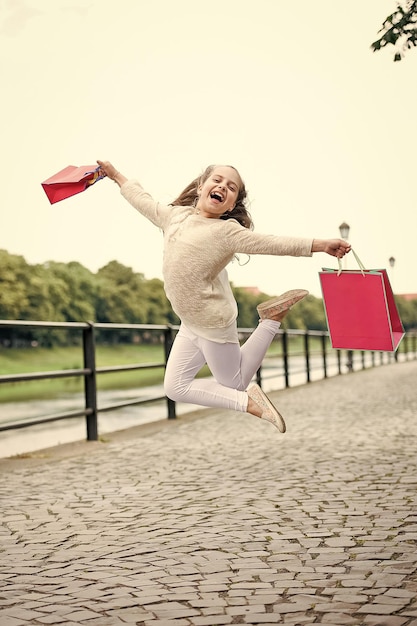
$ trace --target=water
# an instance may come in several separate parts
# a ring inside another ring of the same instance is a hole
[[[0,432],[0,458],[23,454],[58,445],[86,439],[86,418],[82,416],[75,418],[70,418],[15,430]],[[4,422],[13,421],[26,421],[32,418],[43,417],[57,413],[80,409],[84,408],[84,394],[69,394],[56,399],[26,402],[17,402],[0,404],[0,421]],[[167,405],[165,399],[148,405],[136,405],[98,414],[98,427],[99,437],[112,432],[167,418]],[[127,390],[99,391],[98,396],[98,407],[139,398],[144,398],[163,394],[162,388],[155,387]],[[178,416],[201,407],[178,404],[176,408]]]
[[[0,458],[33,452],[49,447],[86,439],[86,417],[78,417],[0,433]],[[98,427],[99,437],[108,433],[160,420],[167,419],[167,407],[165,399],[148,405],[137,405],[98,414]],[[84,408],[84,394],[67,394],[57,399],[27,402],[17,402],[0,404],[0,422],[24,420]],[[162,386],[127,390],[98,391],[98,407],[138,398],[145,398],[163,394]],[[262,385],[265,392],[284,389],[285,383],[279,359],[266,361],[262,369],[263,381]],[[303,357],[292,357],[290,361],[290,386],[296,386],[306,383],[305,363]],[[311,381],[323,379],[322,356],[315,356],[311,358]],[[338,372],[336,357],[332,355],[327,359],[327,376],[335,376]],[[176,404],[177,415],[181,415],[203,407],[186,404]]]

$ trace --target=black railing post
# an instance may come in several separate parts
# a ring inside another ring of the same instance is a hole
[[[174,340],[176,330],[176,326],[131,324],[109,324],[77,322],[57,322],[10,320],[0,320],[0,330],[15,329],[16,348],[23,330],[26,338],[26,328],[43,328],[78,329],[82,331],[84,368],[80,369],[67,369],[49,372],[36,372],[0,375],[0,384],[37,380],[80,377],[84,378],[85,396],[85,406],[74,411],[70,411],[5,423],[0,423],[0,432],[23,428],[82,416],[86,417],[87,440],[98,440],[98,421],[97,416],[99,412],[119,409],[129,405],[145,404],[168,399],[168,418],[176,418],[176,404],[164,396],[149,398],[139,398],[98,408],[97,387],[97,376],[102,374],[127,370],[146,370],[150,368],[164,368]],[[106,329],[113,330],[128,329],[142,331],[156,331],[164,333],[165,347],[165,361],[156,363],[96,368],[96,355],[95,344],[97,331]],[[417,359],[417,331],[408,331],[398,354],[399,358],[404,352],[406,359]],[[280,331],[283,343],[283,361],[285,377],[285,386],[289,387],[290,372],[289,355],[289,338],[294,334],[290,331]],[[339,374],[344,373],[341,369],[341,359],[344,367],[346,352],[352,372],[357,351],[336,350],[339,369]],[[396,357],[387,352],[371,351],[372,366],[389,362]],[[316,369],[311,359],[311,339],[306,351],[307,377]],[[326,349],[328,332],[323,337],[320,332],[323,347],[324,377],[327,377]],[[260,367],[256,375],[258,384],[264,379],[272,377]],[[11,334],[5,333],[9,340]]]
[[[262,386],[262,364],[257,371],[256,374],[256,382],[261,388]]]
[[[394,358],[395,362],[399,362],[399,355],[400,349],[404,354],[404,361],[408,360],[407,357],[407,338],[405,335],[401,343],[397,349],[394,353]]]
[[[95,352],[95,334],[93,322],[88,322],[87,328],[83,329],[83,348],[84,368],[88,369],[89,373],[85,374],[84,378],[85,400],[85,407],[89,412],[86,416],[87,441],[98,441],[98,435],[97,402],[96,363]]]
[[[308,330],[304,336],[304,338],[305,358],[306,370],[306,380],[308,383],[311,381],[310,372],[310,362],[309,341],[309,337]]]
[[[164,342],[165,364],[165,368],[167,363],[170,352],[171,351],[174,339],[172,326],[168,325],[164,332]],[[176,402],[167,397],[167,403],[168,419],[176,419]]]
[[[283,351],[284,376],[285,380],[285,386],[287,389],[290,385],[289,384],[289,375],[288,342],[288,336],[286,330],[284,330],[282,335]]]
[[[341,358],[341,354],[342,354],[340,349],[338,349],[337,352],[337,356],[338,374],[341,375],[342,373]]]
[[[324,378],[327,378],[327,362],[326,343],[326,335],[324,334],[322,335],[321,336],[322,349],[323,367],[323,372]]]
[[[354,367],[353,356],[353,350],[348,350],[346,356],[347,356],[347,360],[346,364],[348,371],[349,372],[353,372]]]

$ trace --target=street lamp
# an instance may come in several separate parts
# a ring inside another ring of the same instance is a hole
[[[393,267],[394,269],[396,259],[392,256],[389,259],[389,263],[392,269]]]
[[[343,222],[339,227],[340,235],[342,239],[347,240],[348,240],[349,236],[350,226],[345,222]],[[346,256],[344,260],[344,266],[346,270]]]
[[[341,237],[347,240],[349,236],[350,226],[345,222],[343,222],[339,227]]]

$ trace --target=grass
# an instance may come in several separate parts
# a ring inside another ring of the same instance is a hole
[[[38,372],[78,369],[83,368],[83,355],[81,346],[58,346],[51,348],[0,348],[0,375],[9,375]],[[11,402],[49,399],[69,394],[83,392],[84,386],[83,376],[0,384],[0,402]],[[145,344],[133,345],[96,345],[96,367],[109,367],[129,364],[164,363],[164,345],[149,345]],[[164,368],[160,368],[101,374],[97,378],[98,390],[119,389],[129,389],[159,384],[163,382]],[[292,354],[303,354],[303,345],[300,336],[289,339],[289,349]],[[269,353],[275,356],[282,354],[282,341],[272,343]],[[318,341],[312,340],[311,350],[319,348]],[[202,368],[201,377],[208,374],[207,368]]]
[[[11,349],[0,349],[0,375],[7,375],[73,369],[81,369],[83,365],[82,347],[69,346],[67,347]],[[84,388],[83,377],[71,377],[67,378],[51,379],[13,383],[4,383],[0,385],[0,402],[25,401],[39,399],[48,399],[72,393],[82,392]],[[163,363],[164,359],[163,345],[125,345],[109,346],[96,345],[96,366],[100,367],[144,363]],[[163,379],[164,367],[154,369],[104,374],[99,375],[97,383],[99,389],[124,389],[159,384]]]

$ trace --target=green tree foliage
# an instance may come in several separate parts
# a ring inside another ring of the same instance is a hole
[[[381,35],[376,41],[371,44],[371,47],[374,52],[380,50],[388,45],[393,45],[395,50],[394,57],[394,61],[401,61],[406,51],[417,45],[417,0],[406,0],[401,3],[397,3],[397,9],[390,15],[385,18],[382,28],[378,31]]]
[[[29,265],[22,256],[10,254],[0,249],[0,319],[56,322],[89,321],[124,324],[180,324],[166,297],[162,281],[156,278],[147,280],[142,273],[138,273],[116,261],[112,261],[94,274],[77,262],[61,263],[51,261],[43,264]],[[56,329],[23,329],[18,332],[14,329],[0,329],[0,340],[4,344],[16,345],[36,341],[43,345],[66,344],[79,340],[79,333],[70,330]],[[322,300],[310,295],[290,311],[283,323],[283,328],[318,330],[327,330]],[[262,293],[255,293],[248,288],[232,287],[238,306],[238,325],[243,328],[254,328],[258,322],[257,305],[272,296]],[[410,301],[398,296],[397,301],[401,319],[406,329],[417,328],[417,299]],[[131,330],[110,333],[103,332],[99,338],[120,342],[132,340]]]
[[[238,326],[242,328],[252,328],[257,325],[259,318],[256,308],[257,305],[271,296],[264,294],[254,294],[248,289],[232,286],[232,290],[238,306]]]
[[[52,273],[42,265],[29,266],[28,265],[27,276],[28,281],[27,288],[27,303],[23,311],[23,319],[47,321],[52,320],[57,321],[66,319],[63,317],[58,318],[56,310],[61,305],[62,291],[66,288],[65,283],[60,279],[55,279]]]
[[[290,310],[283,322],[282,327],[285,328],[309,330],[318,330],[323,331],[327,330],[327,325],[322,300],[310,295],[296,305],[297,306]]]
[[[413,330],[417,329],[417,298],[410,300],[400,296],[398,296],[395,298],[400,318],[404,326],[405,330]]]
[[[49,286],[49,290],[50,298],[53,303],[55,312],[55,319],[60,320],[95,320],[95,315],[94,298],[96,289],[94,275],[87,269],[77,262],[63,263],[50,262],[47,265],[50,277]]]
[[[28,271],[29,267],[25,260],[22,256],[13,255],[4,250],[0,250],[0,317],[4,319],[25,319],[25,309],[28,305]]]
[[[136,273],[130,268],[123,265],[116,261],[111,261],[97,272],[98,284],[96,303],[96,311],[97,317],[96,321],[107,323],[146,323],[146,308],[147,310],[145,279],[143,274]]]
[[[179,324],[180,322],[179,318],[175,315],[165,294],[163,281],[156,278],[148,280],[145,284],[145,290],[147,307],[146,316],[146,324],[156,324],[160,325],[168,323],[173,324]]]
[[[97,276],[97,291],[95,304],[96,310],[96,321],[106,323],[137,324],[157,324],[177,323],[177,319],[174,314],[165,294],[162,281],[156,279],[146,280],[143,274],[134,272],[131,268],[125,266],[116,261],[112,261],[98,271]],[[131,340],[131,334],[128,330],[112,333],[112,340],[120,342]]]
[[[282,328],[318,330],[326,330],[327,328],[323,304],[322,300],[310,295],[291,309],[282,324]],[[232,288],[238,305],[239,314],[238,319],[238,326],[245,328],[252,328],[257,325],[259,318],[256,310],[256,306],[272,296],[262,293],[254,295],[250,290],[243,288]]]

